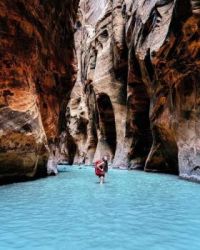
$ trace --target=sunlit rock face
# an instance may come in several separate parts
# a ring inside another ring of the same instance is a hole
[[[99,19],[104,15],[106,6],[109,1],[105,0],[97,0],[99,1],[93,0],[80,0],[80,2],[79,6],[80,6],[79,10],[83,13],[86,23],[94,26],[98,20]]]
[[[117,3],[113,12],[113,5],[108,1],[99,1],[97,5],[92,1],[81,1],[79,11],[79,18],[77,21],[77,31],[75,35],[77,57],[79,68],[76,84],[72,92],[71,99],[68,107],[70,120],[69,125],[69,130],[76,145],[75,159],[73,160],[77,163],[84,163],[89,164],[107,154],[112,162],[116,156],[115,152],[123,150],[123,144],[125,132],[126,100],[126,79],[127,73],[117,74],[124,69],[127,71],[127,59],[125,42],[123,34],[124,28],[124,20],[122,16],[122,7],[121,3]],[[117,54],[116,60],[113,59],[113,53]],[[115,29],[115,36],[113,41],[113,28]],[[115,25],[113,26],[113,17],[115,20]]]
[[[72,92],[71,99],[68,107],[69,109],[70,129],[73,140],[76,145],[74,162],[90,164],[100,158],[104,155],[108,155],[110,161],[114,167],[120,167],[125,168],[130,167],[139,168],[143,168],[152,143],[152,136],[150,128],[149,113],[150,100],[147,91],[143,85],[133,88],[128,83],[132,65],[132,61],[129,62],[128,40],[126,36],[126,27],[128,20],[128,4],[123,1],[106,1],[103,8],[103,2],[95,8],[92,1],[82,1],[79,10],[79,18],[77,21],[77,31],[75,36],[79,69],[78,73],[77,82]],[[79,110],[84,114],[85,126],[83,131],[81,126],[78,127],[74,125],[81,124],[82,117],[78,116]],[[76,117],[76,123],[73,123],[74,119],[74,113]],[[86,107],[84,111],[79,107]],[[73,103],[79,104],[76,107]],[[133,7],[130,4],[129,8]]]
[[[199,62],[199,39],[200,5],[198,0],[175,0],[152,0],[148,1],[142,0],[133,1],[129,0],[116,0],[114,1],[99,1],[99,4],[94,5],[93,1],[81,1],[76,36],[77,55],[79,68],[78,75],[78,81],[73,92],[79,88],[77,107],[69,104],[69,121],[70,119],[70,110],[77,114],[77,108],[84,107],[84,130],[79,134],[81,129],[73,130],[74,142],[77,146],[74,153],[76,161],[90,163],[107,153],[114,167],[140,168],[149,171],[174,173],[187,178],[198,178],[200,162],[199,153],[199,133],[198,129],[199,117],[198,103],[199,89],[198,83],[200,75]],[[75,119],[80,122],[83,118],[80,116]],[[74,93],[70,103],[74,103]],[[83,156],[84,159],[78,159],[78,155]],[[80,146],[79,139],[84,147]]]
[[[74,20],[78,1],[71,1],[65,0],[59,1],[51,1],[33,0],[29,1],[21,0],[1,0],[0,3],[0,181],[24,179],[28,177],[32,178],[37,175],[46,175],[46,169],[47,161],[50,156],[48,165],[52,168],[60,149],[58,147],[60,143],[59,136],[61,132],[65,129],[62,112],[65,112],[70,92],[73,86],[75,77],[73,35],[74,29]]]

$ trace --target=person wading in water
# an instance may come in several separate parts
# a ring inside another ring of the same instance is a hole
[[[95,164],[95,174],[99,177],[100,181],[100,184],[103,184],[105,180],[105,173],[109,172],[108,171],[108,160],[107,156],[105,156],[101,159],[103,160],[96,161]]]

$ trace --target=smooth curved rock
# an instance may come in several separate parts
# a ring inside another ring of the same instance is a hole
[[[2,0],[0,4],[0,46],[0,56],[1,64],[0,79],[2,83],[0,91],[0,176],[34,175],[40,165],[43,170],[48,158],[50,172],[56,166],[56,162],[64,162],[80,164],[91,164],[106,154],[113,166],[118,168],[141,169],[146,171],[178,174],[185,179],[199,180],[200,152],[199,110],[200,48],[200,29],[199,0],[110,0],[106,1],[80,0],[77,18],[74,25],[76,1],[58,1],[57,3],[46,1],[32,0],[32,4],[25,4],[25,0],[15,1]],[[75,46],[78,70],[76,80],[73,39],[73,28],[75,28]]]
[[[1,0],[0,3],[0,110],[0,183],[5,179],[12,179],[12,181],[28,178],[34,178],[35,175],[46,175],[47,171],[46,167],[48,158],[52,154],[50,144],[58,145],[59,136],[63,129],[63,119],[61,114],[65,111],[68,100],[67,98],[73,86],[75,79],[74,50],[73,42],[74,20],[78,1],[71,1],[65,0],[61,1],[17,0]]]
[[[86,112],[87,128],[83,133],[85,140],[84,147],[79,148],[79,132],[76,133],[75,140],[79,153],[84,153],[86,161],[92,162],[106,153],[109,155],[114,167],[128,167],[132,169],[143,169],[147,171],[179,174],[183,177],[192,175],[192,179],[200,174],[195,169],[191,175],[191,169],[199,165],[199,133],[198,129],[199,117],[198,107],[200,70],[199,65],[199,29],[200,20],[199,13],[199,0],[176,1],[170,0],[153,0],[149,1],[141,0],[136,1],[124,0],[107,1],[107,2],[106,9],[102,10],[101,18],[91,23],[87,23],[88,11],[80,5],[81,17],[78,21],[82,24],[77,32],[84,39],[80,41],[77,35],[76,43],[79,48],[78,58],[79,64],[79,100],[89,108]],[[101,109],[102,104],[98,100],[104,94],[111,104]],[[95,19],[95,11],[89,14],[92,19],[93,13]],[[116,137],[111,135],[116,133]]]

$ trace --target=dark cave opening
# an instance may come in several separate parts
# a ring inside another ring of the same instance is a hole
[[[127,105],[128,111],[127,115],[126,134],[127,138],[132,138],[131,146],[129,154],[130,167],[135,169],[144,169],[145,162],[150,151],[152,143],[152,135],[150,125],[149,112],[150,106],[150,102],[144,85],[140,82],[141,83],[134,83],[132,86],[132,94],[128,98]]]
[[[108,95],[104,94],[100,94],[97,100],[99,115],[99,122],[101,134],[102,134],[105,141],[108,145],[110,148],[113,155],[114,156],[116,149],[116,130],[115,117],[113,107],[110,99]]]

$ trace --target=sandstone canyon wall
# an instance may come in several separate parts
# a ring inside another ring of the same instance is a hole
[[[0,181],[22,180],[46,174],[47,167],[50,174],[58,162],[91,164],[104,155],[108,155],[113,167],[139,169],[147,171],[179,174],[183,178],[199,180],[200,170],[199,91],[200,69],[200,28],[200,0],[80,0],[78,9],[78,1],[60,0],[28,0],[0,0]],[[76,50],[76,60],[73,54]]]
[[[71,90],[75,81],[74,42],[73,43],[74,23],[78,1],[58,0],[32,0],[28,1],[22,0],[1,0],[0,3],[0,182],[6,181],[21,180],[29,178],[33,178],[38,175],[45,175],[47,171],[46,166],[48,161],[50,171],[59,155],[65,154],[65,149],[61,149],[62,141],[58,137],[65,129],[65,122],[63,119]]]
[[[70,160],[76,163],[83,163],[90,164],[103,155],[107,153],[114,167],[124,167],[144,169],[146,171],[151,171],[180,174],[181,177],[198,180],[199,176],[200,156],[199,106],[200,54],[199,30],[200,20],[200,0],[137,0],[133,1],[127,0],[100,1],[82,0],[79,7],[75,38],[78,64],[78,72],[77,81],[73,89],[70,101],[67,108],[67,128],[71,142],[69,151],[72,152]]]

